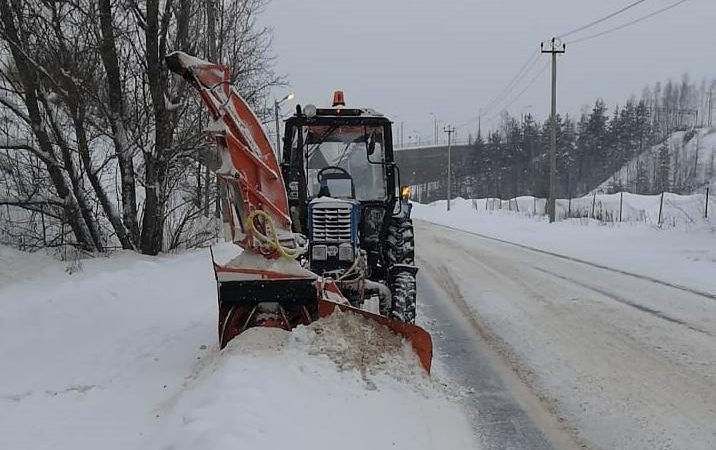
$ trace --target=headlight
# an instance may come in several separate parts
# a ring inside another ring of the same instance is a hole
[[[317,109],[315,105],[311,104],[304,105],[303,112],[307,117],[312,117],[316,116],[317,112]]]
[[[410,196],[411,192],[410,187],[406,185],[405,185],[401,187],[401,198],[404,200],[408,200]]]
[[[344,261],[354,261],[354,255],[353,248],[351,244],[344,243],[340,245],[338,250],[339,260]]]
[[[327,258],[327,246],[323,245],[314,245],[312,248],[312,259],[315,260],[326,260]]]

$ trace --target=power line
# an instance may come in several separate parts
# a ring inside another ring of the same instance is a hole
[[[654,16],[662,13],[678,6],[681,4],[686,2],[688,0],[681,0],[674,3],[649,14],[636,19],[618,26],[608,29],[599,33],[580,38],[573,41],[568,42],[568,44],[572,44],[581,42],[599,37],[615,31],[617,31],[640,22],[648,19]]]
[[[486,105],[482,109],[482,113],[488,112],[500,104],[509,94],[524,78],[531,70],[538,61],[539,59],[539,52],[535,51],[525,63],[521,67],[506,86]]]
[[[568,36],[584,30],[603,22],[636,6],[646,1],[647,0],[638,0],[608,15],[580,27],[559,35],[556,38],[561,39]]]
[[[533,68],[539,61],[539,52],[538,50],[534,52],[508,84],[501,90],[499,94],[490,101],[486,107],[480,109],[480,114],[471,118],[464,122],[456,126],[456,129],[460,129],[478,120],[496,108],[508,98],[512,92],[522,81],[525,77],[529,75]],[[513,99],[510,105],[515,101],[534,83],[535,79],[534,79],[528,83],[528,87],[521,92],[517,98]],[[540,69],[540,73],[544,71],[544,68]]]
[[[481,109],[482,113],[491,111],[495,106],[499,105],[510,92],[524,77],[532,68],[536,64],[539,59],[539,51],[534,51],[509,82],[485,107]]]
[[[534,84],[544,72],[545,72],[549,65],[549,61],[546,61],[535,76],[533,77],[522,91],[506,105],[501,109],[506,110],[511,106],[525,94]],[[498,117],[499,113],[489,118],[493,120]]]
[[[531,71],[539,59],[539,50],[532,54],[508,83],[485,107],[480,109],[480,115],[472,118],[456,127],[458,129],[462,128],[474,122],[487,113],[495,109],[508,98],[510,93],[514,90]],[[648,19],[678,6],[688,0],[680,0],[674,3],[647,15],[595,34],[580,38],[567,42],[567,44],[577,43],[596,38],[627,27]],[[638,0],[622,8],[601,18],[557,36],[557,39],[561,39],[579,32],[612,18],[648,0]],[[542,73],[546,70],[546,66],[541,68],[537,74],[521,92],[502,109],[508,108],[518,100],[536,81]],[[491,118],[492,120],[498,116],[496,115]]]
[[[510,93],[522,82],[539,60],[539,50],[532,53],[506,86],[482,108],[480,108],[480,114],[455,127],[459,129],[479,119],[481,116],[494,110],[509,97]],[[613,17],[647,0],[638,0],[602,18],[558,36],[561,38],[578,32],[600,23]],[[509,107],[524,94],[545,69],[543,68],[521,93],[508,104],[505,108]]]

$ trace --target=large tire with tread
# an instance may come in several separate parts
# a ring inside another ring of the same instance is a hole
[[[393,217],[388,227],[386,242],[387,249],[386,253],[388,265],[403,264],[414,265],[414,236],[412,220],[407,217]]]
[[[392,294],[392,300],[390,312],[390,317],[407,323],[414,324],[416,315],[416,291],[415,270],[399,270],[391,270],[389,286]],[[407,217],[393,217],[388,227],[388,233],[386,239],[386,258],[389,268],[398,265],[414,266],[414,234],[412,220]]]
[[[416,284],[415,275],[408,271],[400,271],[394,275],[391,283],[392,299],[391,310],[390,317],[414,325],[416,316]]]

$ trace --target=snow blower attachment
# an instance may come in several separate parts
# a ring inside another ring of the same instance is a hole
[[[310,117],[297,109],[297,114],[286,126],[284,164],[280,167],[267,136],[252,110],[231,85],[227,67],[209,63],[177,51],[166,57],[167,66],[197,89],[210,116],[210,124],[205,135],[216,144],[204,161],[217,176],[221,189],[222,210],[226,236],[245,251],[228,265],[213,264],[218,290],[219,316],[218,328],[221,347],[250,326],[279,327],[288,330],[332,314],[336,308],[358,314],[388,327],[411,343],[423,367],[429,372],[432,358],[431,336],[415,324],[415,268],[413,264],[412,221],[401,212],[394,186],[397,169],[392,162],[392,148],[386,146],[390,141],[390,122],[376,113],[361,118],[360,110],[337,109],[337,114],[328,113],[325,121],[316,120],[316,107]],[[335,142],[336,136],[347,162],[353,160],[355,167],[347,167],[329,153],[333,146],[320,147],[322,143]],[[370,186],[354,185],[350,170],[355,175],[370,178]],[[362,150],[364,164],[359,164],[357,152],[346,153],[350,145]],[[317,158],[322,158],[323,163],[316,166]],[[379,168],[368,174],[373,165]]]

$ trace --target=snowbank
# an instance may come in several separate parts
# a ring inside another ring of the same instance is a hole
[[[185,378],[216,343],[215,290],[208,253],[200,252],[179,256],[152,258],[121,252],[110,258],[100,257],[82,261],[82,271],[69,275],[63,271],[64,264],[40,255],[17,252],[10,262],[15,272],[26,275],[0,286],[0,449],[81,449],[88,448],[127,449],[138,448],[143,435],[152,430],[155,405],[182,387]]]
[[[640,222],[606,223],[587,218],[563,220],[551,225],[543,215],[530,216],[536,210],[539,215],[544,208],[544,200],[535,202],[532,197],[521,197],[510,202],[512,211],[508,209],[508,201],[503,201],[503,209],[491,210],[490,199],[485,207],[485,199],[471,200],[457,199],[451,202],[451,211],[447,213],[444,200],[428,205],[415,204],[412,217],[571,257],[711,293],[716,295],[716,253],[714,227],[708,223],[690,227],[688,232],[683,229],[660,229]],[[617,196],[602,196],[603,205],[612,205],[619,200]],[[634,200],[644,209],[645,203],[652,201],[634,196]],[[566,201],[560,200],[560,207],[564,209]],[[517,202],[520,213],[515,212]]]
[[[121,251],[109,258],[83,259],[82,270],[71,275],[64,272],[64,264],[42,256],[0,248],[3,263],[0,276],[0,449],[164,449],[279,448],[283,445],[292,448],[472,448],[470,428],[460,410],[426,377],[400,339],[382,336],[380,330],[349,318],[335,318],[289,333],[270,329],[253,330],[235,340],[225,351],[218,351],[216,340],[216,288],[208,250],[154,258]],[[231,244],[215,247],[216,262],[224,263],[235,257],[238,249]]]
[[[414,449],[450,448],[473,448],[469,427],[460,411],[450,404],[436,386],[424,373],[409,346],[388,330],[352,314],[339,314],[291,332],[275,329],[251,329],[234,340],[196,379],[182,396],[172,405],[163,421],[163,430],[158,440],[151,441],[148,448],[197,449],[245,448],[308,448],[316,450],[383,448]]]
[[[62,263],[49,257],[42,252],[32,253],[18,251],[8,246],[0,245],[0,288],[7,286],[13,283],[32,278],[40,274],[57,276],[63,274],[63,268]]]

